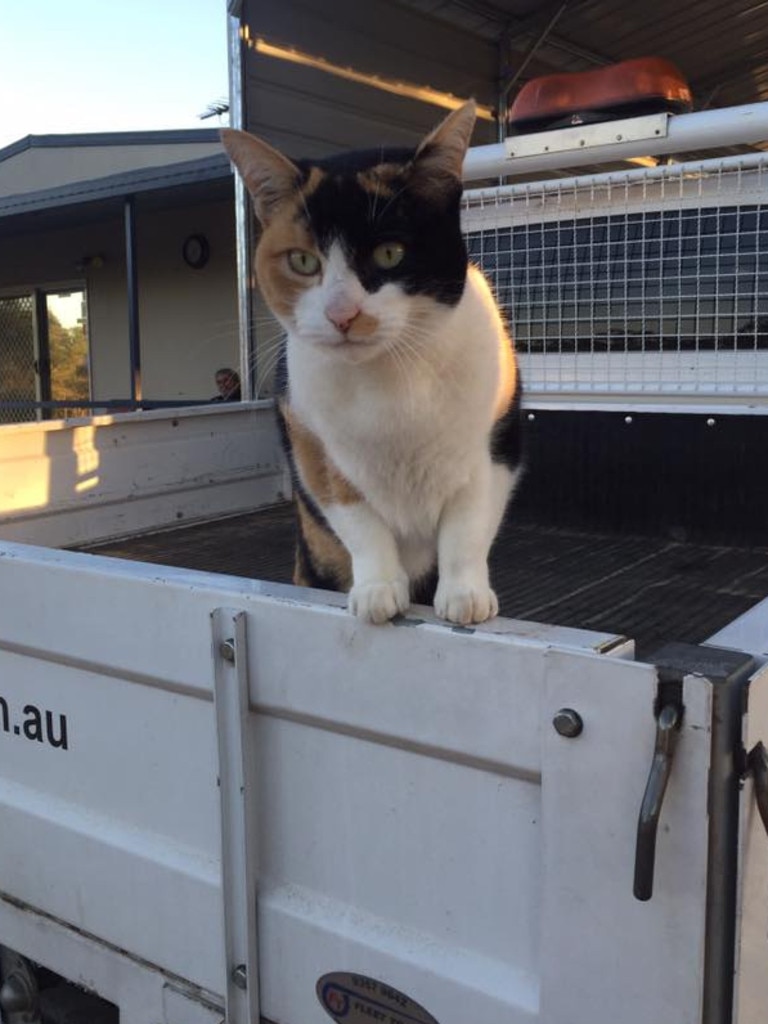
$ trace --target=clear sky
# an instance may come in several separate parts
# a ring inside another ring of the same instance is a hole
[[[0,148],[31,134],[218,127],[218,118],[201,121],[197,117],[212,103],[228,96],[226,0],[13,0],[0,0]]]

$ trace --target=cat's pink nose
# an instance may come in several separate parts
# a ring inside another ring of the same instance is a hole
[[[346,334],[361,311],[360,306],[353,301],[343,298],[339,298],[330,302],[326,307],[325,314],[328,320],[341,332]]]

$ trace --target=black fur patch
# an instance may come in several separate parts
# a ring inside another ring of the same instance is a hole
[[[433,604],[438,581],[438,574],[436,566],[426,574],[417,580],[411,583],[410,588],[411,603],[430,606]]]
[[[460,227],[461,184],[456,180],[455,188],[446,188],[444,178],[431,196],[425,188],[422,174],[418,192],[414,191],[411,167],[413,151],[387,149],[344,155],[320,161],[298,163],[307,178],[312,167],[320,167],[326,175],[306,198],[309,226],[320,250],[326,252],[336,240],[341,243],[352,268],[367,291],[373,294],[387,282],[397,282],[408,295],[426,295],[443,304],[454,305],[460,300],[466,280],[467,251]],[[402,168],[378,196],[360,185],[356,175],[383,164],[396,164]],[[382,242],[399,242],[405,246],[404,260],[392,270],[381,270],[373,261],[372,252]]]
[[[507,412],[495,423],[491,437],[491,453],[494,462],[504,464],[510,469],[516,469],[524,460],[524,431],[522,401],[522,384],[518,370],[517,385],[513,400]]]
[[[304,536],[299,528],[297,535],[296,550],[295,554],[297,571],[306,586],[332,591],[341,591],[340,581],[334,574],[324,571],[316,565],[311,552]]]

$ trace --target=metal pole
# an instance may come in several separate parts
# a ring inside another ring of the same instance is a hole
[[[249,724],[249,679],[246,631],[246,612],[219,608],[212,612],[214,663],[214,705],[218,744],[218,766],[221,832],[221,862],[223,921],[226,971],[225,988],[226,1021],[230,1024],[254,1024],[262,1019],[259,1013],[259,977],[256,860],[257,837],[256,833],[257,807],[256,803],[254,749]]]
[[[50,402],[52,398],[51,377],[50,340],[49,323],[46,293],[37,288],[34,293],[35,319],[37,386],[42,419],[50,419],[50,411],[41,403]]]
[[[130,370],[130,393],[132,403],[139,403],[142,398],[141,359],[137,260],[135,198],[131,196],[125,198],[124,213],[126,268],[128,311],[128,323]]]
[[[252,330],[251,256],[253,245],[253,226],[248,194],[239,175],[235,175],[235,200],[238,310],[239,330],[240,374],[243,399],[248,400],[256,396],[256,355]],[[245,108],[243,92],[242,43],[240,37],[240,21],[238,17],[229,16],[229,73],[230,95],[230,126],[241,130],[245,128]]]
[[[606,162],[618,162],[630,157],[678,154],[693,150],[762,142],[768,139],[768,102],[669,116],[667,134],[657,138],[631,141],[616,141],[599,145],[578,145],[566,150],[553,146],[550,152],[545,151],[547,137],[557,132],[542,132],[534,136],[518,136],[497,144],[475,147],[468,152],[464,165],[464,180],[474,180],[520,174],[527,174]],[[517,157],[510,154],[524,140],[534,140],[538,150],[535,154]],[[599,127],[608,132],[612,123],[607,122]],[[578,133],[578,129],[568,128],[560,131]],[[591,126],[582,126],[585,131]]]

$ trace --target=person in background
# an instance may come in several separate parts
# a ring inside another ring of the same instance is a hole
[[[219,393],[210,400],[214,402],[237,402],[241,401],[241,385],[239,376],[237,372],[230,368],[226,367],[217,370],[215,374],[215,382]]]

